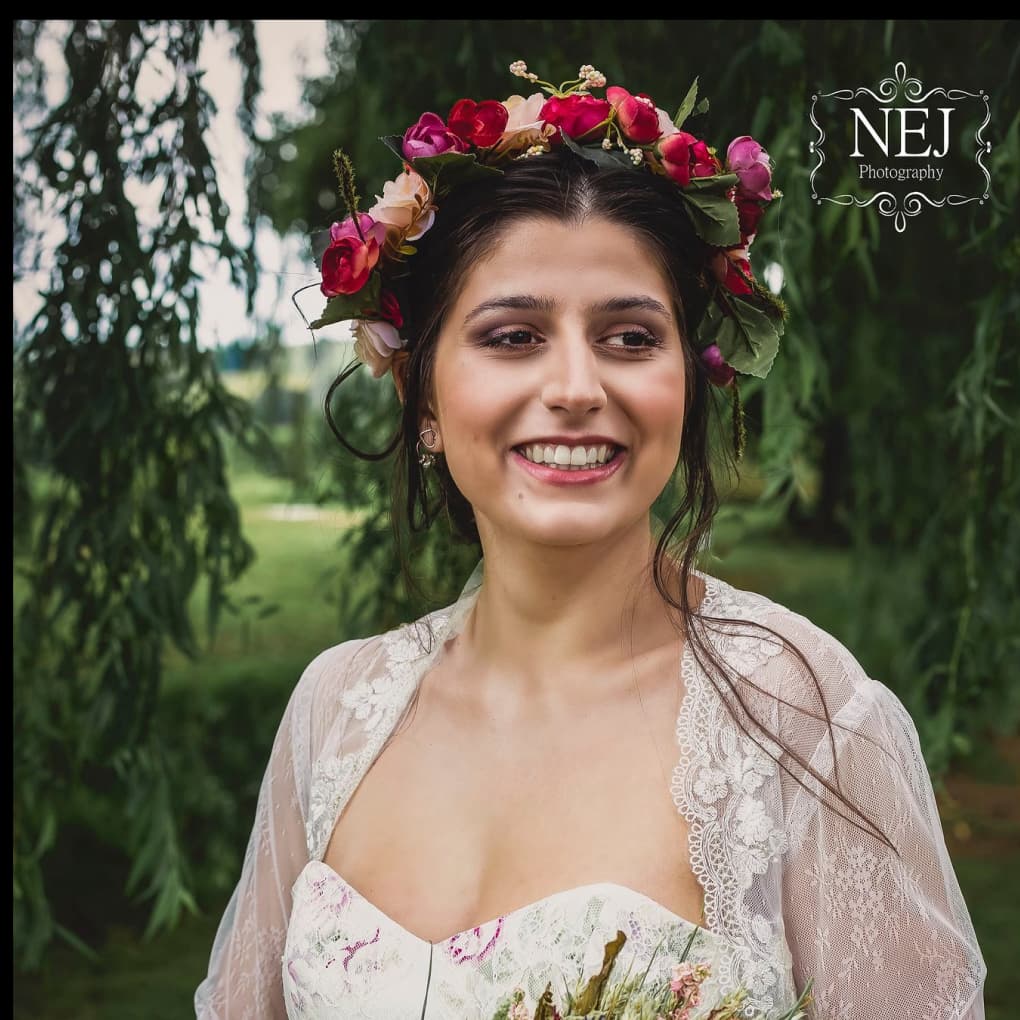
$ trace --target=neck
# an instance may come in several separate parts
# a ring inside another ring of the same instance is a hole
[[[484,584],[461,637],[461,654],[472,664],[470,685],[476,689],[498,684],[503,696],[512,696],[520,703],[563,703],[576,694],[590,700],[601,679],[617,676],[631,661],[680,641],[676,612],[671,612],[655,586],[652,573],[655,542],[647,519],[629,534],[598,546],[551,547],[525,543],[484,542]],[[664,558],[667,588],[674,597],[679,593],[675,561]]]

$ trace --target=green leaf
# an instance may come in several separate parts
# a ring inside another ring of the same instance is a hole
[[[693,115],[701,115],[705,113],[709,110],[709,101],[707,97],[704,97],[693,110]]]
[[[739,182],[738,176],[734,173],[723,173],[708,177],[692,177],[684,190],[685,192],[710,193],[717,193],[723,196],[729,188],[736,186]]]
[[[618,149],[606,150],[602,148],[601,143],[597,146],[581,146],[567,135],[562,135],[564,143],[570,150],[602,167],[616,168],[620,166],[632,167],[634,166],[629,156],[623,151]]]
[[[694,108],[695,103],[697,99],[698,87],[698,78],[696,77],[690,87],[673,120],[674,125],[680,130],[684,123]]]
[[[392,135],[390,136],[382,136],[378,139],[396,155],[403,161],[405,161],[402,148],[403,140],[403,135]]]
[[[414,170],[424,178],[435,196],[448,193],[452,189],[472,180],[485,179],[494,174],[503,174],[500,168],[479,164],[473,152],[466,153],[451,151],[432,156],[415,158],[409,161]]]
[[[367,317],[373,313],[377,314],[380,306],[381,278],[378,272],[373,272],[365,286],[355,294],[339,295],[329,298],[322,315],[309,326],[313,330],[337,323]]]
[[[550,980],[537,1003],[533,1020],[552,1020],[556,1016],[552,993]]]
[[[624,932],[618,931],[615,938],[605,945],[603,963],[599,972],[591,977],[572,1008],[574,1012],[584,1015],[593,1010],[598,1006],[604,985],[607,981],[616,959],[627,940]]]
[[[697,330],[699,347],[704,348],[714,343],[718,346],[725,361],[738,372],[760,378],[766,377],[778,352],[779,341],[783,328],[782,321],[773,318],[741,296],[727,295],[727,300],[732,314],[726,314],[715,300],[711,301]]]
[[[720,247],[734,246],[740,243],[739,221],[736,206],[728,199],[710,192],[706,193],[698,191],[689,192],[685,189],[682,193],[687,211],[699,236],[709,244]]]

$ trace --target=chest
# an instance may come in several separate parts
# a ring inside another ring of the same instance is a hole
[[[655,682],[637,682],[632,693],[581,707],[565,717],[505,723],[458,711],[456,704],[423,695],[409,723],[399,728],[362,778],[336,824],[323,860],[384,913],[419,937],[435,942],[563,890],[595,882],[613,882],[641,892],[680,916],[696,922],[703,920],[702,890],[690,867],[687,824],[671,797],[670,780],[677,759],[676,720],[683,692],[678,670],[651,670]]]

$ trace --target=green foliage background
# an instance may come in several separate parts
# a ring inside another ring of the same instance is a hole
[[[366,203],[400,167],[377,137],[400,132],[427,107],[444,115],[459,97],[500,98],[525,89],[506,67],[520,57],[542,76],[561,81],[584,63],[672,108],[696,75],[712,106],[696,130],[717,144],[749,132],[769,149],[783,193],[753,248],[754,265],[782,264],[791,319],[769,380],[743,388],[751,442],[747,468],[764,482],[757,502],[729,501],[721,522],[734,547],[782,534],[849,551],[853,568],[841,583],[848,612],[831,626],[871,673],[898,692],[917,721],[936,778],[986,731],[1014,732],[1020,713],[1014,670],[1020,662],[1018,480],[1020,245],[1016,233],[1020,148],[1017,77],[1020,38],[1014,22],[334,21],[328,48],[335,72],[304,84],[316,116],[307,125],[275,121],[273,137],[253,139],[259,66],[251,22],[229,22],[246,81],[240,123],[258,146],[248,165],[250,226],[261,217],[283,232],[313,233],[340,215],[329,154],[340,145],[353,154]],[[37,47],[40,22],[15,22],[15,116],[39,124],[14,177],[15,275],[33,259],[33,226],[21,214],[33,197],[53,193],[69,234],[56,250],[42,310],[14,344],[15,528],[19,591],[15,624],[15,943],[19,963],[38,964],[54,934],[96,941],[112,916],[165,927],[184,909],[230,890],[250,824],[254,792],[291,677],[240,675],[202,692],[160,689],[166,656],[201,653],[190,610],[202,582],[210,632],[251,557],[226,469],[225,445],[264,443],[250,406],[225,390],[212,357],[194,344],[198,307],[192,252],[203,246],[225,259],[250,298],[256,275],[253,250],[232,243],[204,136],[211,103],[193,69],[205,22],[75,22],[65,52],[71,92],[62,107],[44,110]],[[991,201],[921,214],[899,235],[876,211],[816,206],[809,197],[810,92],[878,82],[899,59],[924,82],[989,92]],[[321,590],[335,593],[340,639],[384,629],[431,607],[405,585],[395,556],[389,515],[390,465],[329,454],[314,496],[357,511]],[[334,409],[346,433],[362,450],[385,447],[398,419],[393,390],[359,374],[344,384]],[[414,572],[436,604],[455,595],[477,555],[436,532],[415,546]],[[66,872],[87,839],[112,851],[104,882],[70,909]],[[149,49],[165,55],[179,85],[160,108],[141,108],[133,84]],[[163,227],[154,234],[140,226],[124,188],[129,178],[162,184]],[[276,365],[280,333],[262,327],[259,341],[268,365]]]

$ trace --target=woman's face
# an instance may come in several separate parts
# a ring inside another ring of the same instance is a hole
[[[551,546],[572,546],[603,541],[644,521],[678,462],[685,406],[685,362],[673,293],[667,279],[645,244],[628,229],[596,217],[577,227],[537,216],[508,228],[490,256],[471,267],[438,339],[434,370],[435,417],[422,425],[433,425],[453,479],[473,508],[482,540],[500,536]],[[581,470],[534,463],[535,459],[592,463]]]

